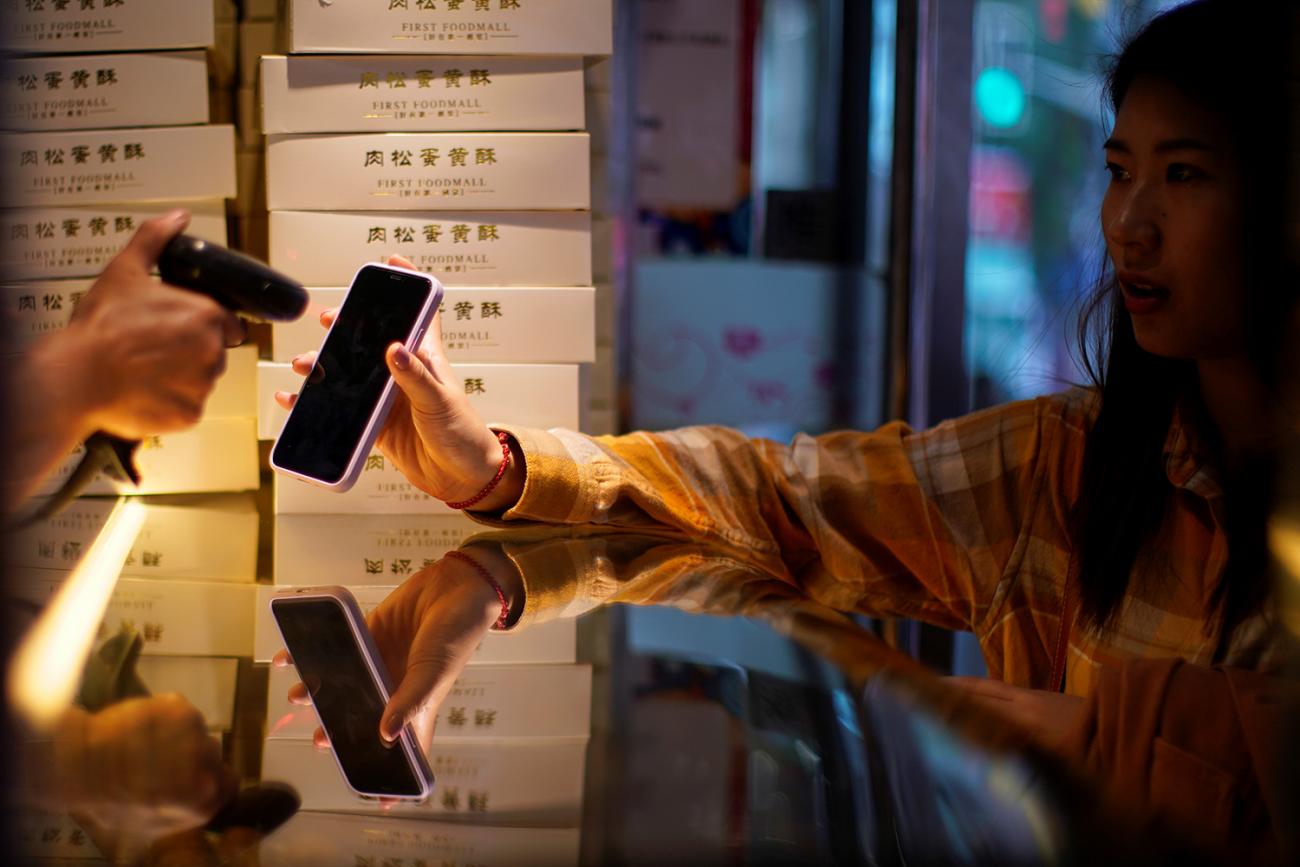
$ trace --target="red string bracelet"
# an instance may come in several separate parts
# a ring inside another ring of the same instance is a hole
[[[497,432],[496,436],[502,447],[503,456],[494,478],[481,490],[471,498],[457,502],[447,502],[446,505],[453,510],[464,510],[479,502],[492,492],[504,476],[510,463],[511,453],[508,434],[504,432]]]
[[[499,616],[491,628],[495,630],[505,630],[510,612],[510,607],[503,590],[494,577],[480,564],[472,558],[457,550],[445,552],[444,557],[450,558],[467,563],[489,584],[500,601],[501,607]]]

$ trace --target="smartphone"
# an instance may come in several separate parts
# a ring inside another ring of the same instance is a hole
[[[344,587],[301,588],[271,597],[271,612],[302,682],[306,685],[319,721],[330,741],[335,759],[348,786],[357,794],[364,797],[422,800],[429,795],[435,779],[409,725],[391,745],[383,742],[378,727],[392,687],[354,596]]]
[[[388,414],[395,388],[384,359],[387,347],[396,340],[414,352],[441,302],[442,286],[435,278],[413,270],[370,263],[358,269],[335,320],[324,339],[314,367],[301,386],[298,397],[271,451],[270,464],[276,471],[340,492],[348,491],[356,481]]]

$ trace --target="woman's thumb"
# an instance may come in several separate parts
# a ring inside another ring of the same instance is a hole
[[[399,694],[391,698],[381,718],[380,727],[380,735],[386,742],[391,742],[397,739],[406,722],[411,709],[406,706],[406,701],[401,701],[403,697]]]
[[[437,706],[441,697],[449,688],[444,666],[424,664],[414,666],[407,671],[390,698],[380,719],[380,734],[383,739],[390,742],[396,739],[406,724],[412,723],[422,730],[427,727],[419,721],[423,712]],[[426,748],[430,745],[424,742],[432,731],[429,725],[429,732],[417,731],[417,737],[421,742],[421,746]]]
[[[414,407],[427,410],[434,409],[444,402],[439,392],[440,386],[421,357],[409,351],[401,343],[392,343],[386,354],[386,362],[391,376]]]

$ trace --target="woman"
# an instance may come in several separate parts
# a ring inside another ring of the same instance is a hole
[[[1127,45],[1110,73],[1107,92],[1117,118],[1104,155],[1111,180],[1100,211],[1110,270],[1085,324],[1109,329],[1091,344],[1093,387],[986,410],[917,434],[897,422],[870,433],[839,432],[778,445],[715,427],[597,439],[570,432],[509,429],[500,442],[470,407],[434,336],[414,355],[392,345],[386,361],[402,392],[378,444],[412,482],[433,496],[488,518],[671,530],[745,549],[819,601],[841,610],[913,618],[977,634],[992,678],[1019,690],[997,692],[1035,720],[1065,720],[1104,672],[1136,657],[1267,669],[1277,646],[1267,612],[1260,530],[1267,494],[1261,481],[1274,429],[1272,353],[1292,291],[1280,266],[1281,111],[1265,89],[1282,83],[1281,71],[1265,68],[1284,53],[1264,43],[1281,32],[1229,0],[1199,0],[1158,16]],[[293,362],[304,376],[315,361],[310,353]],[[492,591],[484,586],[484,610],[492,611]]]

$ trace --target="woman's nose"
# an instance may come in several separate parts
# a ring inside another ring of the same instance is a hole
[[[1138,183],[1129,188],[1118,203],[1106,228],[1106,233],[1112,245],[1136,248],[1140,251],[1154,250],[1159,244],[1161,235],[1159,225],[1159,205],[1152,191],[1147,185]]]

